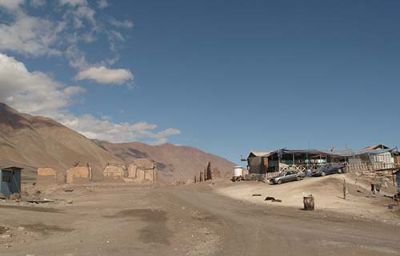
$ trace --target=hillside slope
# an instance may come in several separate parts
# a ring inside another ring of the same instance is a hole
[[[199,172],[204,170],[209,162],[211,163],[212,169],[217,169],[221,174],[221,176],[230,175],[232,171],[234,164],[225,159],[212,154],[207,153],[195,148],[186,146],[178,146],[170,144],[154,145],[155,146],[137,142],[114,144],[106,142],[95,141],[100,145],[116,156],[123,160],[128,164],[137,158],[147,158],[151,159],[157,163],[157,168],[159,171],[159,178],[166,182],[177,181],[185,182],[188,180],[193,180],[194,176],[199,176]]]
[[[84,164],[89,163],[92,167],[94,171],[94,178],[101,178],[103,168],[109,162],[115,162],[120,163],[120,160],[85,137],[78,133],[48,118],[38,117],[20,113],[4,104],[0,104],[0,164],[6,165],[11,164],[21,165],[27,169],[23,173],[29,176],[38,167],[51,167],[63,171],[69,168],[76,163]]]
[[[204,170],[208,162],[211,162],[213,168],[217,168],[223,175],[232,170],[233,163],[219,157],[191,147],[166,144],[154,146],[136,142],[120,144],[91,140],[51,119],[23,114],[0,102],[0,165],[16,165],[24,167],[24,177],[35,178],[35,171],[37,167],[51,167],[63,172],[78,162],[82,165],[89,163],[94,171],[94,179],[102,180],[102,172],[107,163],[129,164],[136,158],[147,158],[156,162],[160,180],[169,183],[181,181],[193,180],[194,175],[198,176],[200,171]]]

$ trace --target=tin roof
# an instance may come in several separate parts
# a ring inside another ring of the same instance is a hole
[[[0,166],[0,169],[3,170],[20,170],[24,169],[22,167],[12,166]]]
[[[258,157],[267,156],[272,152],[270,151],[263,151],[265,152],[259,151],[251,151],[249,154],[250,157],[252,155]]]

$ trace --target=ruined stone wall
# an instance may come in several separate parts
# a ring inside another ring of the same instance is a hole
[[[125,167],[121,166],[107,165],[103,172],[104,180],[105,181],[118,181],[123,182],[126,175]]]
[[[130,164],[128,167],[128,178],[134,178],[132,179],[136,178],[137,172],[137,166],[134,164]]]
[[[56,183],[61,184],[65,182],[64,175],[60,172],[52,168],[51,168],[45,167],[47,168],[39,168],[37,169],[37,173],[36,180],[37,184],[41,185],[45,185],[56,184]]]
[[[107,165],[103,172],[104,177],[124,177],[125,175],[125,169],[123,167],[119,166]]]
[[[128,178],[130,178],[137,182],[152,182],[156,180],[156,172],[154,168],[154,165],[146,163],[146,165],[142,166],[138,166],[134,163],[133,163],[129,165],[128,170]]]
[[[77,166],[79,167],[74,167],[67,170],[67,172],[66,179],[67,183],[86,183],[90,181],[91,179],[91,171],[90,167],[86,167]]]

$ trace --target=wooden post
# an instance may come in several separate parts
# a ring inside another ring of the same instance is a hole
[[[197,178],[198,177],[194,176],[194,183],[197,183]]]
[[[347,190],[347,186],[345,178],[343,180],[343,199],[346,200]]]

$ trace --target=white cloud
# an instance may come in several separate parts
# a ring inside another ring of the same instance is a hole
[[[128,29],[133,27],[134,25],[132,21],[130,20],[118,20],[114,18],[110,18],[109,23],[110,21],[110,24],[118,28],[124,28]]]
[[[25,1],[0,0],[0,8],[5,8],[11,12],[13,17],[10,21],[0,21],[0,50],[10,52],[15,52],[32,57],[49,56],[59,56],[65,57],[71,67],[77,70],[78,73],[76,77],[79,80],[87,79],[104,84],[121,84],[133,79],[132,72],[127,69],[114,69],[106,66],[114,65],[119,59],[118,45],[125,40],[123,34],[117,29],[130,29],[133,25],[132,21],[128,20],[119,21],[111,16],[99,23],[96,18],[96,11],[88,4],[87,0],[58,0],[59,8],[54,11],[61,13],[55,19],[51,19],[29,15],[27,9],[20,7]],[[108,40],[109,48],[111,55],[103,59],[96,62],[89,62],[82,45],[95,43],[98,39],[100,34],[105,35]],[[47,3],[43,0],[30,0],[31,6],[40,6]],[[109,2],[101,0],[98,4],[104,7]]]
[[[157,126],[153,124],[149,124],[144,122],[136,123],[114,123],[107,119],[97,118],[91,115],[85,115],[78,117],[71,115],[65,115],[62,122],[67,126],[82,133],[84,135],[90,138],[116,142],[123,142],[143,140],[151,140],[151,142],[157,144],[166,143],[169,137],[175,135],[180,134],[179,130],[171,128],[157,132]]]
[[[85,91],[82,87],[73,86],[67,87],[54,80],[47,75],[41,72],[32,72],[28,71],[24,64],[11,57],[0,53],[0,101],[4,102],[11,105],[21,111],[34,114],[41,114],[51,116],[55,115],[60,109],[67,107],[70,103],[72,97]]]
[[[46,3],[46,1],[44,0],[31,0],[31,4],[32,6],[37,8],[38,7],[44,6]]]
[[[87,1],[85,0],[61,0],[59,1],[61,5],[67,5],[76,6],[83,5],[87,5]]]
[[[109,5],[108,1],[106,0],[99,0],[98,3],[98,8],[103,9],[108,7]]]
[[[180,134],[179,129],[170,128],[163,130],[159,130],[157,125],[144,122],[132,123],[127,122],[123,123],[114,123],[108,118],[98,118],[89,114],[78,116],[68,111],[66,107],[70,105],[78,95],[84,93],[84,89],[77,86],[66,86],[56,81],[47,75],[41,72],[30,72],[23,63],[10,56],[0,53],[0,101],[6,103],[22,112],[37,115],[44,115],[55,119],[68,127],[77,131],[90,138],[95,139],[107,140],[113,142],[124,142],[142,140],[149,141],[156,144],[165,143],[170,136]]]
[[[106,84],[122,84],[133,79],[133,75],[129,70],[125,69],[110,69],[103,66],[99,66],[101,67],[91,67],[87,69],[80,71],[76,77],[77,80],[91,80],[99,83]]]
[[[9,10],[14,11],[18,9],[19,9],[20,5],[25,1],[23,0],[0,0],[0,7],[3,7]]]
[[[9,50],[20,53],[34,56],[47,55],[60,54],[60,51],[52,47],[57,41],[57,34],[59,31],[59,27],[53,23],[47,20],[34,17],[28,16],[22,12],[17,12],[14,23],[8,24],[0,24],[0,50]]]

